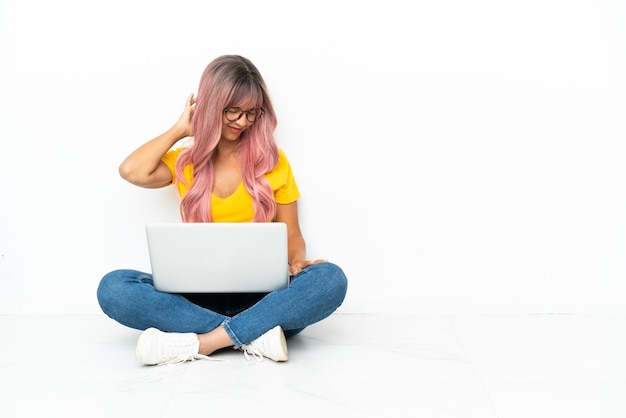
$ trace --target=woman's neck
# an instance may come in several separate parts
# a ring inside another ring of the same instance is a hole
[[[217,153],[220,157],[224,157],[227,158],[231,156],[235,155],[239,153],[239,140],[235,141],[227,141],[221,140],[218,144],[216,149]]]

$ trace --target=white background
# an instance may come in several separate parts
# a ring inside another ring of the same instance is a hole
[[[291,160],[301,192],[301,221],[311,258],[328,258],[343,267],[351,283],[343,312],[494,313],[626,313],[626,196],[625,191],[626,9],[620,0],[454,1],[205,1],[4,1],[0,7],[0,142],[1,205],[0,210],[0,313],[98,313],[95,291],[102,274],[117,268],[149,269],[143,225],[147,222],[178,220],[178,199],[173,188],[146,191],[124,182],[116,171],[121,160],[139,145],[164,131],[178,118],[188,94],[195,92],[203,68],[218,55],[232,53],[248,56],[264,74],[280,120],[276,138]]]

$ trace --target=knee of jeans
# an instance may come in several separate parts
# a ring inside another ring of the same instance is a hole
[[[102,310],[107,313],[111,303],[116,300],[115,294],[119,293],[122,275],[120,273],[120,269],[106,274],[101,280],[96,291],[98,302]]]
[[[324,276],[328,282],[329,288],[342,300],[343,300],[347,292],[348,281],[346,276],[342,269],[338,265],[328,262],[319,265],[324,269]]]

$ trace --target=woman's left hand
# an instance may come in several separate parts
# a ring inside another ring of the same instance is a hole
[[[304,268],[308,267],[308,266],[328,261],[324,259],[318,259],[316,260],[297,260],[293,262],[289,265],[289,270],[292,276],[294,276],[301,272]]]

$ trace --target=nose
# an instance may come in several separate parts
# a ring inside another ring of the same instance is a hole
[[[245,112],[240,115],[240,116],[234,123],[241,127],[244,127],[249,123],[245,114]]]

